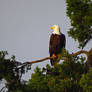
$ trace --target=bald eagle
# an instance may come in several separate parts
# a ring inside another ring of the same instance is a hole
[[[65,48],[66,38],[65,40],[65,35],[60,32],[60,27],[57,25],[53,25],[53,26],[49,28],[54,31],[53,32],[51,35],[49,45],[49,51],[50,57],[54,57],[54,59],[50,59],[50,60],[52,66],[57,64],[60,60],[59,56],[61,56],[62,47],[63,48]]]

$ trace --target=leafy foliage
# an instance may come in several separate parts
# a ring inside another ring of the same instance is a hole
[[[83,89],[83,92],[91,92],[92,90],[92,68],[90,68],[88,73],[87,74],[83,74],[80,80],[80,85]]]
[[[72,60],[68,62],[64,61],[63,63],[59,64],[54,67],[52,67],[48,65],[47,64],[46,68],[41,69],[37,67],[34,71],[34,72],[31,77],[31,78],[26,86],[27,86],[26,89],[27,91],[25,92],[30,92],[30,89],[33,92],[82,92],[83,88],[80,86],[80,82],[81,76],[85,73],[86,65],[85,67],[86,63],[84,62],[84,58],[83,60],[81,56],[81,62],[80,59],[70,59]]]
[[[66,0],[67,6],[67,16],[69,17],[71,22],[71,26],[70,31],[68,31],[69,36],[71,36],[71,37],[79,42],[79,47],[80,47],[84,48],[86,44],[87,44],[90,39],[92,39],[92,0],[71,0],[73,1],[69,0]]]
[[[79,83],[76,82],[79,77],[80,79],[80,76],[77,76],[82,73],[78,72],[77,73],[75,72],[79,70],[76,69],[75,71],[71,71],[72,69],[73,68],[68,65],[71,65],[65,62],[63,64],[59,65],[58,64],[55,68],[51,68],[48,64],[46,68],[41,70],[41,69],[37,67],[35,70],[35,73],[33,74],[32,75],[31,79],[30,79],[28,84],[29,90],[28,92],[29,92],[31,87],[32,91],[33,92],[44,92],[42,91],[47,92],[65,92],[66,89],[66,92],[67,92],[71,91],[70,92],[74,89],[71,88],[75,85],[77,86],[75,87],[77,91],[77,88],[79,88],[77,84]],[[77,78],[76,80],[74,79]],[[65,68],[66,67],[68,68]]]
[[[82,57],[71,57],[69,58],[69,54],[67,50],[66,52],[64,48],[63,51],[63,55],[62,53],[61,58],[65,56],[66,56],[70,59],[65,60],[60,64],[55,65],[57,66],[52,67],[49,65],[48,64],[45,68],[43,67],[42,69],[38,67],[37,66],[29,81],[26,85],[25,91],[21,91],[24,92],[31,92],[29,91],[36,92],[91,92],[91,88],[92,84],[91,85],[92,79],[91,81],[92,75],[92,71],[91,67],[90,70],[86,73],[85,71],[87,67],[86,66],[85,57],[81,56]]]
[[[21,81],[22,73],[23,75],[26,71],[26,67],[27,69],[28,71],[28,68],[29,66],[24,67],[26,66],[18,67],[22,64],[20,63],[15,60],[15,56],[13,56],[9,59],[5,59],[5,57],[8,53],[5,51],[0,51],[0,80],[5,79],[7,81],[6,86],[7,87],[9,92],[15,90],[16,88],[16,90],[21,87],[22,83],[21,85]]]
[[[63,61],[63,63],[59,64],[58,63],[55,67],[51,67],[50,65],[47,65],[44,69],[44,66],[41,70],[38,66],[34,71],[34,72],[31,77],[27,84],[21,82],[21,76],[24,72],[25,74],[25,69],[22,71],[23,68],[19,68],[18,62],[16,62],[14,57],[9,59],[5,59],[5,57],[7,53],[2,51],[0,53],[0,80],[5,79],[7,81],[8,91],[9,92],[91,92],[92,85],[91,81],[92,83],[91,77],[92,79],[92,69],[90,68],[89,72],[85,73],[86,68],[86,64],[85,59],[84,57],[77,58],[79,57],[72,57],[68,59]],[[65,56],[69,57],[69,53],[63,49],[63,53],[64,52],[61,57],[61,58]]]

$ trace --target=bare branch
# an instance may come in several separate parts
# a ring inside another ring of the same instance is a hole
[[[86,54],[88,57],[88,53],[90,52],[82,50],[77,52],[69,55],[74,56],[76,56],[82,54]]]
[[[46,60],[52,59],[56,57],[46,57],[44,58],[39,60],[31,61],[23,63],[22,62],[22,66],[26,66],[28,64],[32,64],[42,62]],[[83,53],[87,55],[89,53],[86,51],[82,50],[75,53],[69,55],[73,56],[76,56]],[[63,59],[65,59],[64,57]]]
[[[29,64],[31,64],[29,65],[36,63],[43,62],[43,61],[55,58],[56,57],[45,57],[45,58],[38,60],[26,62],[20,64],[19,67],[16,68],[19,69],[22,67],[24,67]],[[18,62],[18,61],[17,60],[17,62]]]
[[[25,65],[32,64],[42,62],[46,60],[53,59],[56,57],[46,57],[44,58],[39,60],[31,61],[23,63],[20,64],[18,68],[19,69],[22,67],[27,66]],[[88,59],[89,56],[89,52],[92,56],[92,49],[91,47],[90,51],[81,50],[75,53],[69,55],[72,56],[76,56],[82,54],[86,54]],[[65,60],[69,57],[62,57],[63,60]]]
[[[31,64],[35,63],[42,62],[46,60],[53,59],[55,57],[47,57],[39,60],[28,62],[25,63]]]

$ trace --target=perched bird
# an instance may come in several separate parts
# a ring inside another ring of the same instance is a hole
[[[66,48],[65,47],[66,42],[65,35],[60,32],[60,27],[57,25],[53,25],[53,26],[49,28],[54,31],[52,33],[51,35],[49,45],[49,51],[50,57],[53,57],[53,59],[50,59],[51,64],[52,66],[57,64],[60,60],[60,58],[58,57],[60,57],[62,52],[62,48]]]

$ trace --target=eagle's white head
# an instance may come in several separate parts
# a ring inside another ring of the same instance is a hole
[[[57,34],[60,35],[61,34],[60,31],[60,27],[57,25],[53,25],[53,26],[49,28],[52,30],[53,30],[53,34]]]

